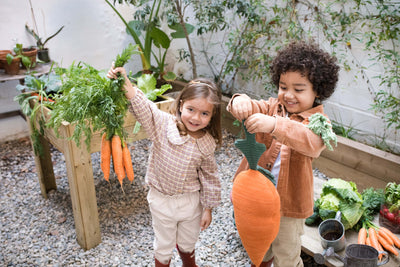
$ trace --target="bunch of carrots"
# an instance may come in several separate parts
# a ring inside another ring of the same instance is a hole
[[[102,136],[101,145],[101,169],[103,172],[105,180],[109,182],[110,171],[111,157],[112,156],[114,171],[121,185],[123,191],[123,179],[127,176],[130,182],[133,182],[134,178],[134,174],[130,152],[126,143],[118,135],[114,135],[110,138],[107,138],[107,134],[105,132]]]
[[[398,249],[400,249],[400,239],[392,232],[388,229],[384,227],[380,227],[372,223],[369,223],[360,228],[358,235],[358,244],[362,244],[371,246],[375,248],[379,252],[384,250],[396,256],[400,255],[399,254]],[[382,257],[382,253],[379,253],[379,259],[383,258]]]

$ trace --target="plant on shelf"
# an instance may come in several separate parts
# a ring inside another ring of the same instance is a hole
[[[15,57],[16,58],[20,58],[23,65],[23,67],[24,65],[27,69],[29,73],[30,68],[35,66],[36,62],[33,62],[33,60],[31,60],[29,56],[24,55],[24,49],[22,44],[16,44],[16,45],[13,49],[14,55],[10,53],[7,54],[6,59],[8,64],[11,64]]]
[[[45,39],[44,38],[39,36],[39,33],[38,28],[36,24],[36,20],[32,5],[31,0],[29,0],[29,4],[30,4],[33,22],[34,29],[29,27],[26,23],[25,28],[30,35],[36,40],[36,44],[38,51],[38,59],[44,62],[50,62],[49,51],[49,49],[45,46],[47,42],[51,40],[53,38],[60,33],[64,26],[60,27],[55,33]]]
[[[45,48],[46,43],[54,37],[59,33],[60,33],[64,26],[60,27],[57,32],[47,38],[43,41],[41,40],[44,38],[42,38],[38,35],[37,30],[35,31],[32,29],[26,24],[25,27],[29,34],[34,37],[36,41],[36,45],[38,50],[38,56],[39,60],[40,60],[47,63],[48,62],[50,62],[50,59],[47,46]]]

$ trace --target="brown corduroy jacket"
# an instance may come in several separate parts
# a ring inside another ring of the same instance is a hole
[[[322,138],[305,126],[309,123],[308,118],[315,113],[320,113],[326,116],[323,112],[323,106],[319,105],[304,112],[297,114],[292,114],[288,119],[284,106],[275,98],[271,98],[267,101],[263,100],[252,100],[253,113],[261,113],[276,117],[276,123],[275,128],[272,133],[256,133],[256,141],[266,145],[266,150],[259,160],[258,165],[270,171],[279,153],[281,153],[281,163],[277,188],[281,201],[281,214],[286,217],[301,218],[306,218],[313,214],[313,177],[312,160],[318,157],[325,147]],[[250,168],[247,161],[244,157],[235,175],[244,170]],[[226,109],[230,112],[232,100],[235,96],[234,94]]]

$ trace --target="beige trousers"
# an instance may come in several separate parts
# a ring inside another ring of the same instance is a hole
[[[273,264],[274,267],[303,267],[303,263],[301,257],[301,237],[304,233],[304,227],[305,219],[301,219],[286,217],[281,217],[279,230],[278,234],[276,238],[273,242],[270,248],[267,252],[265,256],[263,261],[267,261],[274,257]]]
[[[150,188],[147,197],[152,217],[152,224],[155,236],[154,243],[155,258],[162,263],[167,264],[172,257],[174,248],[178,245],[180,250],[183,252],[191,252],[195,249],[195,245],[198,239],[200,231],[200,224],[202,212],[202,207],[200,203],[200,199],[199,192],[195,192],[173,196],[168,196],[163,194],[152,188]]]

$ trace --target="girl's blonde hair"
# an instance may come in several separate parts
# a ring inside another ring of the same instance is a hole
[[[209,123],[205,129],[213,136],[216,141],[217,145],[221,145],[222,141],[221,122],[221,92],[218,88],[215,83],[205,78],[196,78],[188,83],[181,91],[177,97],[171,111],[173,113],[175,113],[177,120],[177,125],[182,135],[186,135],[187,131],[181,120],[181,115],[180,108],[182,104],[186,101],[198,98],[205,98],[209,103],[213,105],[213,112],[212,117]]]

